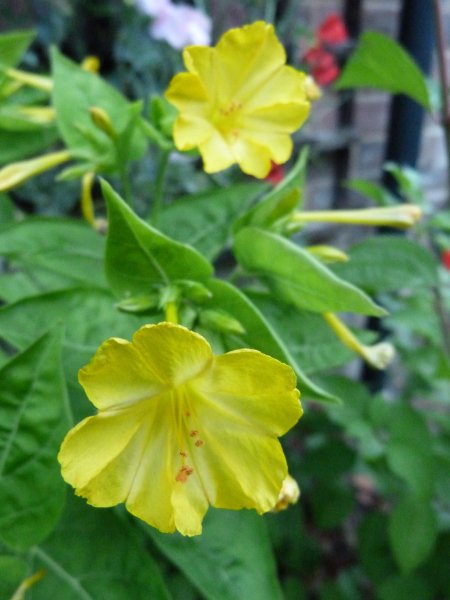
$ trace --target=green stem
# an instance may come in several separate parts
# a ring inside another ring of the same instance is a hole
[[[150,221],[156,227],[158,227],[162,205],[164,188],[168,165],[170,152],[164,149],[161,154],[157,177],[155,184],[155,190],[152,204]]]

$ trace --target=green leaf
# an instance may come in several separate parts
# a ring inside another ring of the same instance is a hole
[[[23,160],[34,156],[38,154],[42,153],[53,145],[59,137],[57,131],[53,127],[48,129],[41,129],[37,131],[21,132],[1,131],[0,160],[0,166],[6,165],[13,162]]]
[[[213,279],[207,283],[214,296],[204,306],[220,309],[225,306],[228,312],[236,318],[245,329],[245,335],[238,339],[237,343],[234,347],[250,346],[274,357],[283,362],[290,364],[296,373],[299,387],[303,397],[309,397],[316,400],[337,403],[338,399],[321,388],[316,384],[304,373],[303,369],[282,339],[275,330],[248,297],[235,287],[223,280]]]
[[[388,532],[391,545],[396,561],[402,573],[408,574],[422,563],[430,554],[434,546],[437,535],[437,529],[436,516],[428,498],[424,500],[412,495],[403,498],[399,501],[389,518]]]
[[[36,33],[31,30],[24,30],[20,31],[16,31],[0,34],[0,64],[4,67],[13,67],[17,65],[21,59],[22,56],[35,37]],[[0,88],[7,79],[0,71]]]
[[[91,286],[106,287],[107,285],[103,272],[104,239],[89,226],[77,220],[53,218],[32,217],[3,228],[0,237],[0,255],[6,257],[15,272],[0,277],[0,297],[10,300],[17,299],[24,295],[83,284]],[[11,277],[16,280],[9,288],[8,281]]]
[[[430,99],[426,80],[420,69],[406,51],[394,40],[378,32],[370,31],[363,34],[360,39],[357,48],[346,64],[335,86],[337,90],[350,88],[371,87],[396,94],[401,93],[413,98],[426,109],[430,109]]]
[[[333,265],[333,271],[339,276],[347,279],[371,293],[386,291],[399,290],[406,287],[419,288],[432,286],[436,283],[437,275],[436,263],[432,257],[425,249],[415,242],[407,238],[396,235],[382,235],[365,240],[353,246],[349,252],[350,260],[346,263],[337,264]]]
[[[260,182],[242,184],[211,190],[195,195],[182,198],[167,207],[162,214],[160,220],[160,227],[163,232],[178,241],[190,244],[205,256],[212,261],[216,258],[226,244],[230,236],[232,223],[236,216],[248,207],[264,186]]]
[[[136,160],[145,153],[147,141],[139,126],[138,105],[130,103],[117,91],[96,74],[85,70],[60,54],[54,47],[51,52],[54,87],[53,92],[53,102],[57,115],[58,126],[63,140],[76,157],[90,160],[100,168],[111,167],[117,163],[116,147],[112,138],[93,123],[89,110],[95,106],[107,114],[119,138],[117,145],[118,149],[126,142],[130,144],[127,160]]]
[[[412,492],[418,497],[430,500],[434,490],[434,458],[430,451],[424,450],[411,439],[411,442],[399,441],[394,439],[386,445],[386,456],[390,469],[410,486]]]
[[[0,503],[2,507],[0,522],[1,539],[9,546],[15,549],[23,550],[45,538],[53,528],[62,511],[65,493],[65,487],[60,475],[56,457],[61,441],[69,426],[70,420],[60,359],[61,341],[59,332],[51,332],[46,334],[23,352],[15,357],[1,369],[0,376],[2,383],[0,391],[0,420],[2,424],[2,434],[0,438]]]
[[[350,311],[361,314],[380,316],[385,314],[384,309],[377,305],[362,291],[338,277],[309,253],[290,241],[275,234],[253,227],[240,230],[235,237],[234,250],[238,261],[246,270],[259,276],[267,283],[274,293],[286,302],[299,308],[321,313],[328,312]]]
[[[49,327],[58,324],[64,324],[65,334],[63,341],[63,365],[68,381],[70,396],[74,398],[73,407],[76,419],[83,418],[93,409],[87,401],[77,381],[77,370],[88,362],[100,344],[108,338],[115,337],[130,339],[133,333],[144,324],[153,321],[156,317],[147,315],[143,318],[137,315],[121,312],[115,306],[115,300],[109,291],[94,289],[82,289],[78,288],[55,292],[27,298],[0,309],[0,335],[12,345],[19,349],[23,349]]]
[[[227,511],[210,509],[206,517],[202,535],[194,538],[183,537],[178,534],[168,536],[148,527],[145,530],[163,553],[176,564],[208,600],[234,600],[238,599],[253,600],[282,600],[282,594],[277,580],[275,564],[264,520],[253,512],[247,511]]]
[[[212,267],[208,261],[192,247],[175,241],[164,235],[141,219],[128,207],[116,192],[103,180],[102,187],[108,209],[109,224],[106,251],[106,274],[112,289],[119,296],[131,296],[148,293],[153,283],[166,285],[178,279],[203,280],[212,275]]]
[[[128,523],[124,523],[110,510],[101,510],[90,507],[82,500],[75,498],[71,494],[67,502],[66,510],[57,528],[43,545],[33,548],[30,553],[34,569],[45,568],[46,575],[30,592],[30,600],[48,600],[57,596],[59,600],[171,600],[155,561],[146,549],[144,537]]]
[[[366,198],[373,200],[377,205],[382,207],[387,206],[391,206],[398,203],[397,198],[381,185],[374,182],[362,179],[352,179],[346,181],[343,183],[344,187],[359,193]]]

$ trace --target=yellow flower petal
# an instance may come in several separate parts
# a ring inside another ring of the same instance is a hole
[[[105,414],[89,417],[81,422],[68,433],[61,447],[58,459],[62,466],[62,473],[65,480],[78,489],[82,489],[94,478],[113,460],[124,450],[138,429],[142,418],[142,411],[127,411]]]
[[[232,150],[222,135],[218,132],[214,131],[213,135],[208,139],[199,145],[199,150],[203,160],[204,168],[205,172],[210,173],[214,173],[227,168],[237,161],[236,160]]]
[[[301,414],[298,392],[295,388],[295,377],[291,368],[257,351],[241,350],[214,358],[206,339],[181,326],[169,323],[143,326],[135,335],[131,343],[116,338],[105,342],[88,365],[81,370],[80,380],[100,411],[96,416],[87,418],[68,433],[58,455],[64,479],[76,489],[76,493],[95,506],[111,506],[123,502],[132,514],[164,532],[180,531],[184,536],[201,534],[203,518],[209,505],[225,508],[253,508],[263,514],[275,505],[287,471],[286,462],[278,437],[295,424]]]
[[[230,352],[215,358],[211,368],[195,380],[189,384],[203,400],[226,418],[244,423],[250,423],[253,431],[257,425],[259,432],[278,437],[287,432],[298,420],[302,414],[298,391],[295,387],[296,380],[295,375],[290,367],[271,357],[255,350],[243,349]],[[273,418],[276,413],[277,419]]]
[[[208,123],[205,119],[190,115],[184,115],[177,118],[174,125],[174,129],[173,133],[178,149],[183,150],[189,150],[207,143],[215,133],[215,132],[210,123]]]
[[[174,129],[174,141],[178,149],[185,150],[198,147],[203,159],[205,172],[213,173],[225,169],[237,162],[243,171],[258,178],[263,178],[268,174],[272,161],[280,164],[287,161],[292,152],[292,144],[286,137],[300,127],[308,116],[309,106],[305,89],[305,74],[285,65],[286,58],[285,51],[276,36],[272,25],[260,21],[253,24],[231,30],[224,34],[215,48],[193,46],[185,49],[183,56],[188,73],[182,73],[175,76],[166,93],[166,98],[180,110]]]
[[[218,82],[219,86],[228,84],[232,94],[238,94],[240,101],[244,101],[273,77],[277,70],[283,67],[286,61],[286,55],[283,47],[277,39],[273,25],[260,21],[243,27],[230,30],[223,35],[216,47],[218,59],[223,67],[223,80]]]

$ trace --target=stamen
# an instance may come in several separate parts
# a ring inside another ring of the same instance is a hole
[[[193,469],[192,468],[187,466],[182,466],[184,467],[181,467],[175,479],[179,482],[184,483],[186,482],[188,477],[193,473]]]

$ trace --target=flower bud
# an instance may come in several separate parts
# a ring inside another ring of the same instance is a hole
[[[304,83],[304,88],[306,95],[307,99],[311,102],[316,101],[322,97],[322,92],[320,88],[317,84],[312,76],[306,76]]]
[[[310,222],[320,222],[337,223],[370,226],[386,226],[402,228],[408,228],[412,226],[422,218],[422,212],[419,206],[411,204],[400,204],[398,205],[389,207],[347,210],[315,211],[295,212],[291,217],[291,222],[298,224],[302,224]]]
[[[0,170],[0,192],[9,190],[21,184],[32,177],[50,169],[71,159],[71,154],[67,151],[60,151],[43,155],[37,158],[32,159],[9,164]]]
[[[331,246],[323,245],[317,245],[313,246],[310,246],[306,248],[307,251],[320,260],[325,263],[343,262],[347,262],[349,259],[348,255],[343,252],[337,248]]]
[[[271,512],[279,512],[288,508],[289,505],[292,505],[297,503],[300,496],[300,490],[298,485],[294,478],[288,474],[284,480],[282,486],[277,502]]]
[[[89,108],[90,115],[92,120],[96,126],[112,139],[114,139],[117,137],[117,133],[115,129],[109,116],[105,110],[99,107],[94,106]]]
[[[236,334],[240,335],[245,333],[245,330],[239,321],[224,311],[212,309],[209,309],[201,311],[199,319],[202,325],[213,330],[225,333]]]

